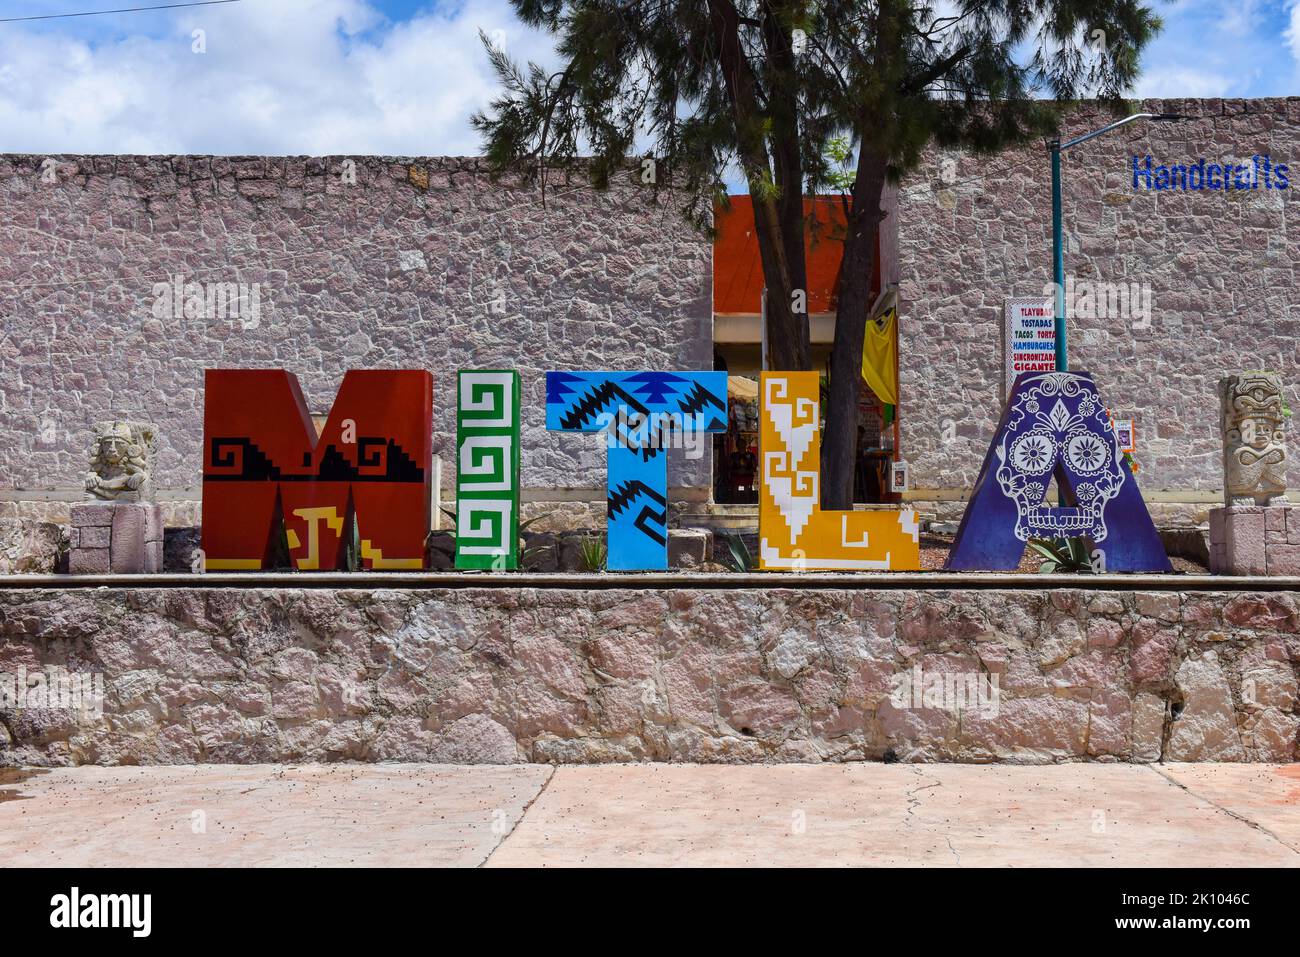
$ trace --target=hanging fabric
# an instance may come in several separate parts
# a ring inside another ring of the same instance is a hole
[[[877,310],[867,322],[864,337],[862,361],[862,375],[876,396],[887,406],[897,406],[897,313],[896,296],[891,292],[882,297]]]

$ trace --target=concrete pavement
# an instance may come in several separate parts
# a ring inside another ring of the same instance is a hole
[[[1082,764],[1040,767],[949,765],[724,765],[474,766],[394,764],[228,765],[0,770],[0,864],[89,866],[366,865],[386,866],[859,865],[948,866],[1300,866],[1300,765],[1201,764],[1151,766]]]

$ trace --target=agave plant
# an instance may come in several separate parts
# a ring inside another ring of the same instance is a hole
[[[756,570],[757,563],[742,536],[733,530],[720,530],[718,533],[727,544],[727,550],[717,555],[719,561],[731,571],[739,573],[747,573]]]
[[[543,552],[547,546],[541,546],[533,548],[526,547],[524,535],[531,525],[544,519],[555,513],[551,511],[535,515],[520,522],[518,527],[519,541],[519,569],[525,569],[530,560]],[[457,526],[457,515],[454,509],[444,508],[439,509],[448,519],[453,529]]]
[[[1073,537],[1066,539],[1031,539],[1028,544],[1043,558],[1039,568],[1040,573],[1063,573],[1090,574],[1095,571],[1090,554],[1087,541],[1081,537]]]
[[[579,559],[584,572],[598,572],[604,569],[607,557],[607,548],[604,540],[596,536],[585,536],[579,544]]]

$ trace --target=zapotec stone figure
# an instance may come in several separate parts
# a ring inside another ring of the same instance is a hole
[[[85,480],[85,489],[97,498],[113,501],[136,502],[147,502],[153,499],[153,484],[151,478],[152,461],[157,445],[156,439],[157,429],[153,424],[133,421],[110,421],[94,424],[90,465]]]
[[[1286,451],[1281,377],[1275,373],[1249,372],[1229,376],[1219,381],[1223,434],[1225,504],[1230,505],[1286,505]]]

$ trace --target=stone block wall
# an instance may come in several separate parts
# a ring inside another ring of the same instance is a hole
[[[524,383],[522,483],[525,489],[603,491],[604,452],[595,439],[544,431],[544,370],[556,368],[712,368],[711,245],[677,216],[671,196],[648,206],[648,191],[632,176],[601,194],[581,180],[552,180],[544,200],[537,187],[490,179],[473,158],[120,156],[0,155],[0,514],[67,522],[67,502],[81,500],[91,422],[116,417],[147,418],[161,425],[156,480],[171,524],[196,524],[202,426],[203,370],[207,367],[283,367],[298,375],[313,413],[325,413],[347,368],[428,368],[435,375],[435,449],[444,459],[443,487],[454,488],[455,370],[470,367],[517,367]],[[212,319],[155,315],[156,288],[177,274],[189,282],[245,284],[245,312]],[[709,463],[676,460],[669,484],[708,489]],[[258,284],[258,315],[251,315],[252,284]]]
[[[103,716],[61,710],[0,708],[0,765],[313,761],[588,762],[624,761],[801,762],[876,760],[1044,763],[1074,761],[1292,761],[1297,759],[1300,605],[1294,592],[1138,592],[1064,588],[1054,590],[664,589],[630,586],[617,589],[468,588],[423,590],[177,588],[0,590],[0,676],[55,667],[103,676]],[[933,680],[997,682],[996,708],[954,708],[954,700],[897,696],[902,676],[927,689]]]
[[[1174,123],[1136,122],[1063,153],[1063,200],[1066,276],[1101,282],[1150,284],[1150,323],[1139,317],[1071,318],[1068,337],[1071,368],[1092,372],[1117,417],[1135,419],[1140,484],[1158,520],[1205,521],[1222,485],[1216,381],[1227,372],[1264,368],[1281,372],[1291,408],[1300,408],[1300,230],[1296,192],[1300,189],[1300,98],[1247,100],[1152,100],[1140,105],[1144,112],[1177,112],[1193,119]],[[900,283],[901,429],[914,497],[922,510],[957,518],[963,503],[940,500],[964,494],[974,483],[1001,409],[1003,357],[1001,319],[1003,298],[1041,294],[1052,273],[1050,156],[1040,143],[991,158],[978,158],[932,149],[899,191],[897,279]],[[1291,188],[1225,192],[1133,189],[1132,155],[1153,156],[1153,164],[1244,161],[1259,153],[1291,167]],[[1099,128],[1114,118],[1088,107],[1068,117],[1062,138]]]
[[[1300,507],[1282,505],[1264,506],[1237,505],[1212,509],[1209,516],[1209,565],[1211,573],[1237,575],[1300,576]]]

